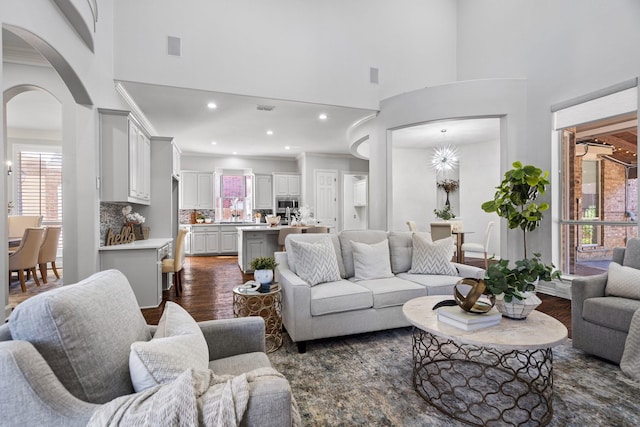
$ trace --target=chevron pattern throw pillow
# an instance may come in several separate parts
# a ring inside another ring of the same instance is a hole
[[[451,262],[453,254],[453,238],[451,237],[432,242],[415,232],[412,237],[413,248],[411,269],[408,273],[419,274],[429,274],[457,276],[457,270]]]
[[[328,236],[315,243],[310,243],[298,241],[291,241],[292,248],[295,252],[295,256],[298,276],[307,282],[312,286],[322,283],[337,281],[341,280],[341,278],[335,251],[332,243]]]

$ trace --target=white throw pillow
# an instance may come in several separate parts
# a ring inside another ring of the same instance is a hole
[[[454,252],[453,241],[453,237],[450,237],[432,242],[415,232],[412,237],[413,246],[412,259],[412,265],[409,273],[418,274],[427,274],[456,276],[457,272],[456,267],[450,262]]]
[[[191,368],[198,370],[206,370],[209,366],[209,355],[207,343],[200,328],[191,315],[180,306],[172,302],[166,302],[164,311],[152,340],[135,342],[131,346],[129,365],[131,379],[136,393],[159,384],[165,384],[171,382],[183,372]]]
[[[334,248],[332,242],[328,236],[315,243],[310,243],[299,241],[291,241],[291,245],[295,255],[297,275],[312,286],[322,283],[337,281],[341,280],[340,272]]]
[[[377,243],[372,245],[353,241],[351,243],[353,254],[355,275],[353,280],[367,280],[395,277],[391,270],[389,246],[387,239]]]
[[[622,266],[612,261],[609,266],[607,282],[605,291],[606,295],[640,300],[640,270],[632,267]]]

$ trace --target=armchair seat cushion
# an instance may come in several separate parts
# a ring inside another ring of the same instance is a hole
[[[380,308],[398,306],[402,305],[411,299],[426,295],[424,286],[395,277],[378,279],[357,281],[358,285],[370,290],[373,295],[373,308]]]
[[[316,316],[369,308],[373,307],[373,297],[371,291],[364,287],[346,280],[337,281],[319,284],[311,288],[311,312],[312,316]]]
[[[240,375],[258,368],[271,367],[270,361],[264,352],[253,352],[251,353],[246,353],[215,360],[209,362],[209,368],[217,375]]]
[[[627,333],[629,329],[634,312],[640,308],[640,301],[631,299],[610,296],[606,297],[601,297],[589,298],[584,301],[583,308],[583,319],[589,322],[612,329]]]

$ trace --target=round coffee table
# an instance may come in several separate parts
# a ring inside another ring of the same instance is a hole
[[[561,322],[539,311],[534,311],[524,320],[501,319],[500,324],[472,331],[466,331],[438,321],[433,306],[440,301],[452,298],[448,296],[429,296],[413,299],[403,305],[403,314],[413,326],[413,384],[418,394],[440,411],[456,419],[478,426],[492,425],[535,426],[548,424],[553,415],[552,400],[553,383],[552,366],[553,356],[552,347],[565,343],[568,335],[567,329]]]
[[[235,317],[261,316],[265,321],[265,327],[266,353],[274,352],[282,346],[282,320],[281,316],[282,308],[282,302],[281,289],[278,284],[272,284],[269,292],[248,291],[240,285],[233,288],[233,312]]]

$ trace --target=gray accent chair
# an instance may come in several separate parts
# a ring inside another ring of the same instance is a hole
[[[575,278],[572,282],[572,300],[571,304],[572,326],[572,337],[573,347],[580,349],[588,353],[619,364],[623,353],[626,339],[634,312],[640,308],[640,301],[637,300],[606,295],[608,272],[599,275]],[[629,267],[640,268],[640,239],[635,238],[628,241],[627,248],[614,248],[612,261]]]
[[[85,426],[98,406],[120,396],[135,393],[128,373],[130,346],[134,341],[150,340],[156,327],[147,325],[136,302],[135,296],[125,276],[116,269],[97,273],[80,282],[37,295],[18,305],[7,322],[0,327],[0,424],[8,422],[13,426]],[[258,368],[271,366],[265,351],[265,330],[263,318],[258,317],[199,322],[208,345],[211,368],[219,375],[236,375]],[[250,383],[250,398],[241,426],[291,426],[291,391],[288,381],[281,378],[266,378]]]

